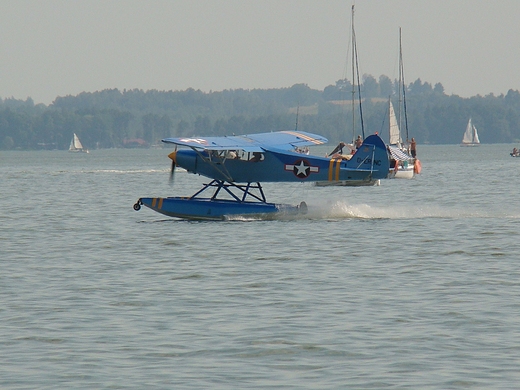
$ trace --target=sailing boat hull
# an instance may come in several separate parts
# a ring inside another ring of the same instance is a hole
[[[389,174],[388,178],[403,179],[411,179],[415,177],[415,172],[413,166],[407,168],[398,170],[397,172],[393,170],[390,171]]]
[[[390,154],[391,160],[389,172],[387,178],[390,179],[411,179],[415,177],[415,174],[419,174],[422,168],[419,159],[413,157],[409,155],[406,150],[403,150],[397,146],[393,145],[388,145],[387,147]]]

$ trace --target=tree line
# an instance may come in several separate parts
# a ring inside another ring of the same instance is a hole
[[[12,98],[0,99],[0,148],[29,150],[40,149],[68,149],[73,133],[78,134],[84,146],[90,149],[158,144],[162,138],[188,136],[215,136],[298,129],[323,135],[332,143],[351,140],[358,134],[370,135],[376,132],[388,138],[388,99],[398,106],[398,83],[383,75],[376,79],[372,76],[364,75],[360,86],[353,86],[349,80],[343,79],[320,90],[312,89],[305,84],[296,84],[288,88],[272,89],[239,89],[205,93],[191,88],[183,91],[129,90],[108,89],[94,92],[84,92],[74,96],[57,97],[51,105],[35,104],[30,97],[24,101]],[[481,143],[511,143],[520,141],[520,94],[516,89],[497,96],[492,94],[467,98],[445,94],[441,83],[433,85],[418,79],[405,87],[407,128],[410,137],[414,136],[419,143],[440,144],[460,143],[467,121],[471,117],[478,129]],[[359,105],[362,109],[363,121],[359,118]]]

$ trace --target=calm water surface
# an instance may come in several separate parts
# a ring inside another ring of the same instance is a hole
[[[185,389],[275,388],[314,389],[360,388],[367,389],[513,389],[520,384],[520,201],[518,196],[520,159],[508,157],[513,145],[483,145],[477,148],[419,145],[423,173],[413,180],[385,180],[376,188],[327,188],[301,184],[264,184],[269,200],[296,204],[305,199],[311,212],[304,218],[267,221],[238,218],[222,222],[190,222],[168,218],[145,208],[136,213],[131,207],[140,196],[191,195],[206,179],[178,171],[173,188],[168,185],[169,150],[98,150],[86,155],[60,151],[0,152],[0,186],[3,197],[0,218],[0,389],[180,388]]]

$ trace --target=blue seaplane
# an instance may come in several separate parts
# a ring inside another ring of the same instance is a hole
[[[191,173],[202,175],[212,180],[193,195],[187,197],[141,198],[134,204],[134,210],[139,211],[142,205],[167,216],[188,219],[211,220],[222,220],[232,216],[268,216],[274,214],[306,214],[307,206],[305,202],[295,205],[268,203],[260,182],[282,182],[369,181],[386,178],[389,168],[389,159],[386,147],[382,139],[377,135],[369,135],[353,156],[348,160],[306,154],[309,146],[325,144],[328,140],[320,135],[299,131],[278,131],[274,132],[235,136],[188,138],[165,138],[162,142],[175,145],[175,151],[169,154],[172,161],[170,177],[171,181],[176,167],[180,167]]]

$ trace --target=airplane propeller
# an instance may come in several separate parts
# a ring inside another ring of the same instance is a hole
[[[172,162],[169,179],[170,184],[173,184],[174,178],[174,173],[176,166],[176,159],[177,147],[174,152],[170,153],[168,156],[172,161]]]

